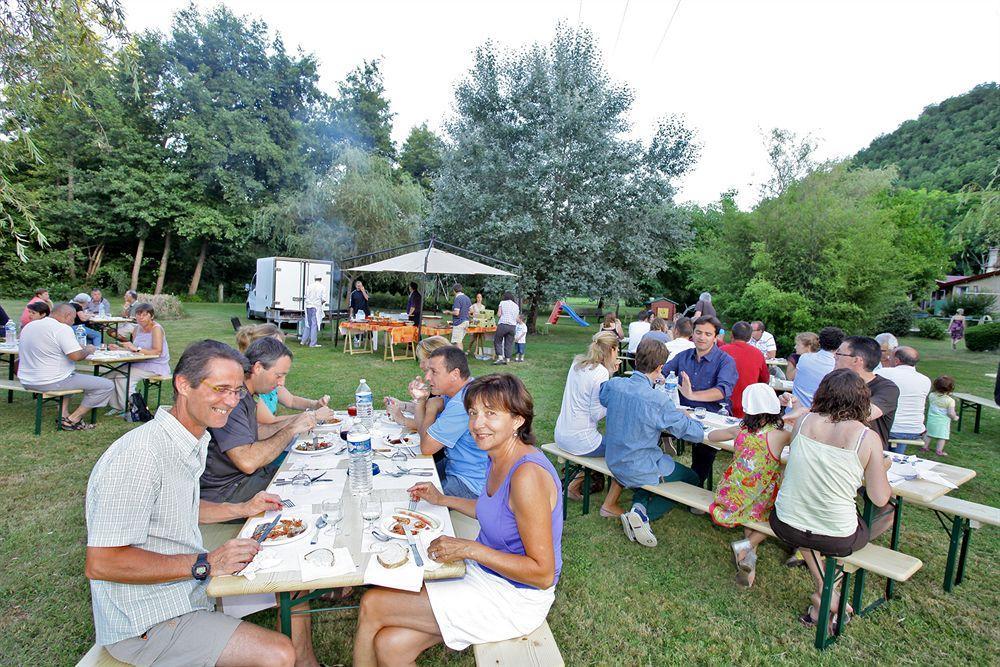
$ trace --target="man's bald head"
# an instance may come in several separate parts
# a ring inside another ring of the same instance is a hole
[[[76,309],[71,305],[67,303],[61,303],[53,307],[50,316],[59,321],[65,324],[72,325],[76,318]]]
[[[910,366],[916,366],[919,360],[919,353],[915,348],[907,346],[899,346],[894,352],[895,359],[897,360],[898,364]]]

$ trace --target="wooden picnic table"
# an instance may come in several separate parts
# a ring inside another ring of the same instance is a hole
[[[117,339],[118,330],[120,325],[126,323],[134,323],[135,319],[131,318],[112,316],[94,316],[87,323],[96,325],[101,335],[101,341],[103,342],[104,331],[107,327],[114,326]]]
[[[16,365],[17,357],[19,353],[19,349],[17,345],[12,346],[5,343],[0,345],[0,362],[6,363],[8,367],[7,379],[13,382],[15,374],[14,371]],[[13,390],[8,390],[7,402],[12,404],[13,396]]]
[[[107,376],[117,371],[122,372],[126,376],[126,388],[130,385],[131,367],[132,363],[157,359],[159,356],[116,351],[102,352],[98,351],[79,361],[79,363],[93,366],[93,375],[99,377]],[[97,411],[95,407],[91,412],[91,423],[95,423]],[[102,368],[108,369],[102,372]]]
[[[980,430],[981,410],[985,407],[1000,410],[996,402],[991,399],[960,392],[956,392],[951,395],[959,401],[959,418],[956,430],[961,431],[963,418],[963,412],[966,406],[975,410],[974,433],[978,434]]]
[[[777,393],[791,392],[793,387],[793,380],[781,379],[774,376],[770,376],[769,380],[769,384]]]
[[[291,607],[335,588],[364,585],[364,573],[373,554],[362,550],[362,542],[365,530],[359,508],[358,499],[351,494],[349,482],[346,482],[340,497],[343,519],[339,524],[332,548],[347,547],[356,566],[355,571],[347,574],[303,582],[299,570],[258,572],[252,581],[242,576],[228,575],[212,577],[207,587],[208,596],[217,597],[269,593],[277,593],[282,631],[290,635]],[[303,463],[318,471],[321,465],[329,470],[342,470],[348,467],[347,454],[312,456],[290,452],[274,478],[287,478],[292,470]],[[443,564],[439,569],[424,572],[424,581],[464,577],[465,562],[461,560]],[[373,490],[371,496],[384,502],[398,502],[405,506],[410,499],[404,488]],[[376,425],[373,435],[373,448],[376,452],[375,461],[382,468],[395,465],[378,453],[380,436],[379,423],[385,411],[375,411]],[[432,464],[428,469],[434,471],[432,477],[412,477],[410,482],[431,481],[441,488],[441,483],[435,468]],[[455,535],[449,514],[445,511],[444,534]],[[288,486],[276,486],[272,484],[267,491],[283,495],[288,493]],[[290,593],[298,591],[315,591],[307,598],[291,599]],[[306,511],[312,515],[320,515],[321,505],[315,504]],[[433,461],[431,456],[417,456],[410,460]],[[351,419],[344,413],[337,413],[337,417],[343,420]]]
[[[783,358],[779,358],[775,357],[777,358],[766,359],[766,363],[770,366],[777,366],[784,367],[788,365],[787,359]]]

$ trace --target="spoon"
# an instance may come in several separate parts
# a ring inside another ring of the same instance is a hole
[[[321,528],[324,528],[327,524],[327,515],[323,513],[317,520],[315,524],[315,532],[310,544],[313,545],[317,543]]]
[[[371,532],[373,536],[379,541],[383,542],[387,542],[394,539],[386,535],[375,529],[374,528]]]

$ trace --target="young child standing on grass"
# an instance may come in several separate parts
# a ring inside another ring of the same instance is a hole
[[[935,453],[940,456],[948,456],[944,451],[945,446],[950,438],[950,430],[951,422],[959,419],[955,409],[955,399],[950,395],[954,390],[954,380],[950,376],[944,375],[936,378],[932,384],[932,390],[928,399],[929,403],[926,426],[927,430],[925,444],[921,451],[928,452],[931,439],[937,439]]]
[[[515,353],[513,361],[518,362],[523,362],[526,343],[527,327],[522,316],[518,314],[515,327]]]

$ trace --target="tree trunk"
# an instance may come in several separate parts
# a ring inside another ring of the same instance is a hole
[[[145,237],[140,237],[138,242],[130,280],[130,290],[136,290],[138,282],[140,268],[144,253]]]
[[[538,313],[538,304],[540,297],[538,294],[532,294],[529,298],[527,326],[529,334],[537,334],[537,328],[536,321]]]
[[[165,237],[164,246],[161,258],[154,295],[158,295],[162,293],[170,250],[171,242],[172,232],[168,230]]]
[[[99,243],[92,250],[88,250],[88,267],[85,275],[85,279],[88,283],[98,271],[102,263],[104,248],[105,247],[104,243]]]
[[[194,296],[197,292],[206,256],[207,250],[208,240],[204,239],[202,243],[196,265],[188,291],[188,296]]]
[[[74,176],[73,167],[74,165],[72,156],[69,156],[69,166],[67,172],[67,202],[72,204],[74,195]],[[69,256],[69,269],[68,271],[70,279],[75,283],[77,279],[77,273],[75,263],[75,252],[71,249]]]

